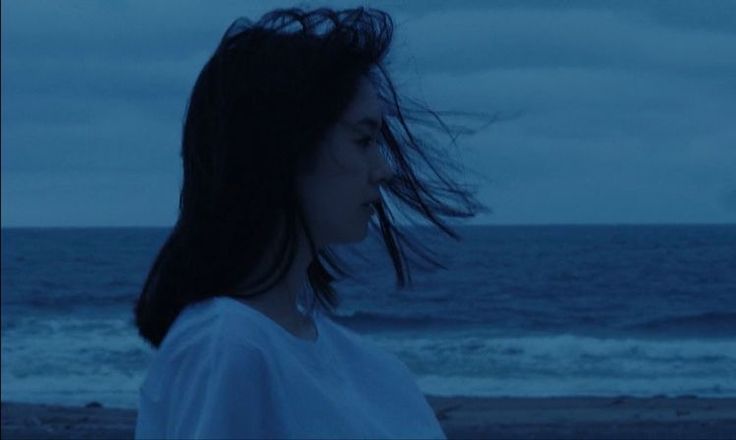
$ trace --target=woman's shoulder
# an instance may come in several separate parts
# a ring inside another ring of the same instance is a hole
[[[255,372],[267,374],[265,350],[256,343],[258,328],[249,324],[250,320],[237,317],[238,310],[233,311],[213,298],[187,306],[179,315],[151,360],[147,375],[140,390],[152,400],[161,400],[165,395],[165,389],[183,378],[191,379],[192,371],[199,375],[205,371],[222,373],[225,369],[232,372],[239,368],[247,368],[251,375]],[[213,380],[212,373],[207,373],[207,380]]]
[[[212,297],[189,305],[183,309],[170,328],[159,350],[168,352],[172,355],[181,350],[188,350],[195,346],[211,347],[215,346],[236,344],[256,348],[260,345],[258,341],[264,337],[263,332],[256,321],[242,308],[234,306],[226,297]]]

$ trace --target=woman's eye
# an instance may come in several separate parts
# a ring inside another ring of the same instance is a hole
[[[366,147],[368,147],[373,141],[373,139],[369,137],[365,137],[367,138],[363,138],[358,141],[359,145]]]

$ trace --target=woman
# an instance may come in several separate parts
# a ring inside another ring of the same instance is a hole
[[[330,284],[336,279],[326,267],[346,277],[329,245],[362,241],[370,224],[379,227],[402,288],[408,273],[401,243],[418,248],[392,224],[389,208],[382,202],[381,187],[410,209],[418,212],[448,234],[458,237],[438,219],[435,211],[449,217],[470,217],[481,206],[442,175],[407,126],[407,119],[382,63],[392,36],[392,21],[385,12],[362,8],[342,11],[289,9],[271,11],[254,24],[241,19],[230,27],[194,85],[184,126],[182,152],[184,170],[179,219],[154,262],[135,307],[136,324],[142,337],[157,349],[140,392],[136,438],[382,438],[445,438],[443,431],[404,363],[329,318],[340,301]],[[438,199],[413,169],[409,153],[417,154],[442,181],[433,187],[461,204],[458,208]]]

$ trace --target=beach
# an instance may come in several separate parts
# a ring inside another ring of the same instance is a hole
[[[359,251],[366,258],[345,258],[362,279],[340,285],[342,306],[329,318],[403,362],[435,410],[448,438],[736,438],[736,368],[736,329],[734,323],[736,272],[731,270],[736,238],[736,226],[638,225],[558,226],[462,226],[463,243],[437,245],[437,252],[451,257],[453,270],[419,274],[412,290],[400,293],[379,262],[386,257],[382,242],[367,240]],[[14,276],[2,277],[2,437],[29,436],[55,438],[132,438],[138,392],[156,350],[140,336],[131,310],[142,275],[171,232],[170,228],[3,229],[3,271]],[[432,230],[414,230],[423,242],[433,242]],[[93,401],[103,402],[105,408],[73,408]],[[20,405],[7,402],[53,403],[67,406]],[[494,398],[432,397],[486,395]],[[528,398],[571,395],[599,397]]]
[[[502,398],[426,396],[449,439],[478,439],[485,438],[506,439],[551,438],[590,439],[731,439],[736,438],[736,398],[699,398],[694,396],[638,398],[624,396],[614,397]],[[134,409],[106,408],[92,402],[82,407],[2,402],[2,439],[38,438],[51,439],[62,438],[133,439],[136,414]]]

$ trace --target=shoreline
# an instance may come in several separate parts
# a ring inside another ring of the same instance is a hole
[[[672,439],[736,439],[736,398],[703,398],[694,396],[637,398],[628,396],[610,397],[554,397],[532,398],[482,397],[444,397],[427,395],[427,399],[449,439],[503,438],[508,439],[534,438],[609,439],[665,438]],[[137,411],[134,409],[54,405],[13,402],[2,402],[2,439],[35,438],[53,439],[68,438],[133,439]]]

